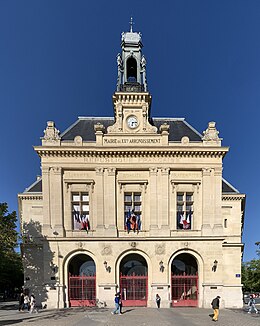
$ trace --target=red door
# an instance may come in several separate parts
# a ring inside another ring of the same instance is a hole
[[[95,306],[96,304],[96,276],[71,276],[70,274],[69,279],[69,299],[70,305],[71,307],[82,306]]]
[[[190,306],[197,307],[198,305],[198,275],[186,275],[184,272],[183,275],[173,275],[172,273],[172,306]]]
[[[146,275],[135,275],[135,273],[131,274],[133,275],[125,275],[125,276],[121,274],[120,279],[120,283],[121,295],[123,303],[123,306],[147,306],[147,286],[148,276]]]

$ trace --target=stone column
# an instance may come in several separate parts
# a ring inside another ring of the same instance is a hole
[[[55,231],[60,235],[58,236],[63,236],[64,234],[63,208],[63,201],[62,180],[62,168],[60,167],[52,167],[51,170],[51,181],[50,186],[51,192],[51,196],[50,200],[51,204],[51,213],[52,219],[51,223],[54,230]]]
[[[107,168],[105,171],[104,180],[104,185],[105,189],[104,198],[105,198],[104,203],[104,205],[105,225],[108,225],[108,230],[106,231],[106,235],[111,236],[116,236],[117,234],[116,210],[116,179],[115,181],[116,173],[116,169],[112,167],[111,168]]]
[[[149,169],[150,173],[150,234],[151,236],[154,231],[158,236],[158,214],[157,195],[157,173],[158,169],[153,167]]]
[[[96,227],[96,234],[99,235],[104,233],[104,168],[102,167],[97,167],[99,168],[95,168],[96,174],[95,183],[96,181],[95,190],[95,210],[94,215],[95,213]]]

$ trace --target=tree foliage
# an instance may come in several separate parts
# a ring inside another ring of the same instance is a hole
[[[7,203],[0,203],[0,292],[5,292],[9,293],[23,285],[23,272],[22,261],[21,256],[14,250],[17,246],[18,242],[18,233],[16,229],[17,216],[15,210],[11,213],[8,212],[8,207]]]
[[[250,261],[243,263],[242,268],[242,282],[244,286],[244,291],[247,292],[260,292],[260,259],[254,259]],[[258,247],[257,251],[256,251],[259,258],[260,258],[260,252],[259,247],[260,243],[258,241],[256,244]]]

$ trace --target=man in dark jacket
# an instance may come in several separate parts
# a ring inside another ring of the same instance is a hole
[[[214,311],[214,315],[212,319],[212,321],[216,322],[217,320],[218,322],[219,308],[219,302],[220,296],[217,296],[217,297],[213,299],[211,304]]]

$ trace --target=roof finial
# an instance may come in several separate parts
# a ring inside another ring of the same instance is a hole
[[[130,19],[130,23],[129,21],[130,25],[130,31],[132,34],[133,30],[133,26],[134,24],[132,16]]]

